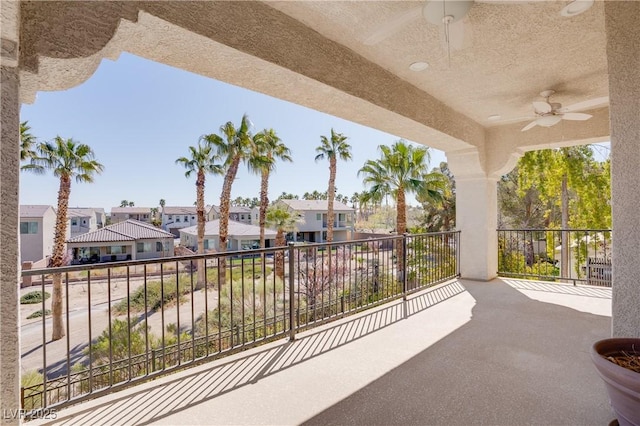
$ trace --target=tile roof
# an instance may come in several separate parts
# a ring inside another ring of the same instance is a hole
[[[151,211],[151,207],[112,207],[111,210],[111,214],[118,213],[143,214],[152,212]]]
[[[230,208],[229,212],[232,213],[251,213],[252,209],[253,208],[241,206],[230,206]],[[220,210],[220,206],[212,206],[215,212],[219,214]]]
[[[98,230],[77,236],[68,240],[69,243],[100,242],[108,242],[131,241],[147,239],[176,238],[173,234],[164,231],[146,223],[130,219],[125,221],[110,225]]]
[[[56,210],[50,205],[20,205],[19,207],[20,213],[20,217],[32,218],[36,218],[43,217],[49,208]]]
[[[299,211],[328,211],[328,200],[283,200],[285,199],[279,201],[284,203],[294,210]],[[353,212],[354,209],[338,201],[334,201],[334,212],[339,211],[344,211]]]
[[[231,220],[229,220],[228,231],[229,236],[237,237],[246,236],[259,236],[260,232],[259,226],[252,225]],[[219,236],[219,220],[205,222],[205,236]],[[179,231],[192,235],[197,235],[197,226],[193,226],[189,227],[183,228]],[[271,237],[275,238],[277,232],[271,229],[265,228],[265,235],[267,238]]]
[[[95,216],[95,209],[87,208],[69,208],[67,212],[67,216],[68,218],[75,217],[86,217]]]
[[[163,210],[163,213],[169,215],[196,215],[197,213],[196,206],[183,207],[177,206],[165,206]],[[205,207],[205,213],[207,209]]]

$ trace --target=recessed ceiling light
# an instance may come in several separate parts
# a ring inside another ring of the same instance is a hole
[[[561,15],[565,17],[572,17],[580,14],[588,10],[594,4],[594,0],[575,0],[563,8],[560,12]]]
[[[422,71],[428,68],[428,63],[424,62],[413,62],[409,67],[410,70],[415,71]]]
[[[492,115],[488,116],[488,120],[492,120],[493,121],[497,120],[501,118],[501,116],[497,114]]]

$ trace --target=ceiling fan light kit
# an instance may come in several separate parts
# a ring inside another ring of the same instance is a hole
[[[545,98],[545,101],[536,101],[532,102],[534,112],[537,118],[525,126],[521,131],[527,131],[536,126],[546,127],[550,127],[558,123],[562,120],[579,121],[584,121],[590,119],[592,115],[583,113],[573,112],[580,110],[599,106],[608,103],[608,97],[602,97],[580,102],[563,108],[561,103],[555,102],[550,102],[549,99],[555,92],[554,90],[545,90],[540,93],[541,97]]]
[[[566,17],[572,17],[580,14],[586,11],[592,7],[594,3],[594,0],[575,0],[570,3],[566,6],[560,11],[560,15]]]

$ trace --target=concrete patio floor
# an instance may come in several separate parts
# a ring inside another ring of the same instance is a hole
[[[399,301],[299,334],[295,342],[281,340],[58,411],[56,424],[238,424],[381,425],[437,424],[448,425],[491,424],[607,425],[613,418],[604,387],[590,361],[589,348],[594,341],[610,336],[611,289],[565,285],[504,278],[486,282],[458,280],[412,295],[406,303]],[[50,420],[35,420],[29,424],[48,424]]]

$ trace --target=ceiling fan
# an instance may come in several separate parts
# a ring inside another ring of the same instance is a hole
[[[467,14],[475,0],[424,0],[411,8],[392,17],[373,32],[366,36],[362,43],[369,45],[374,45],[384,40],[401,29],[414,20],[422,18],[431,24],[440,26],[444,44],[448,48],[461,49],[464,39],[464,29],[463,19]],[[490,3],[495,0],[476,0],[480,2],[486,2]]]
[[[539,94],[546,101],[535,101],[532,103],[534,111],[536,115],[536,119],[525,126],[521,131],[526,131],[536,126],[546,127],[550,127],[558,123],[562,120],[583,121],[590,119],[592,115],[584,113],[574,112],[603,105],[608,102],[608,97],[601,97],[573,104],[567,107],[562,107],[562,104],[548,101],[555,92],[554,90],[545,90]]]

